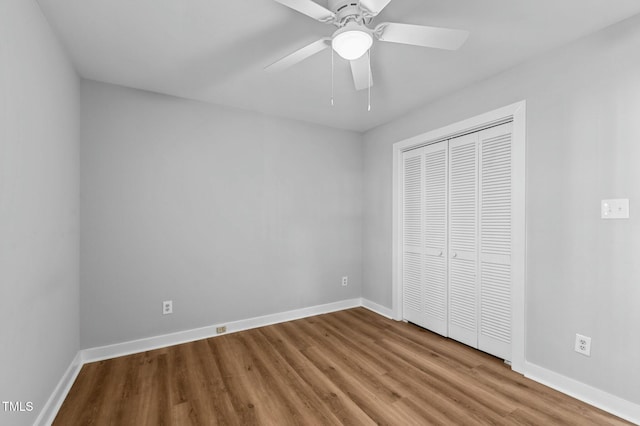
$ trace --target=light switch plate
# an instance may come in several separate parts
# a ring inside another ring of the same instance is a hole
[[[601,201],[601,219],[629,219],[629,199],[608,199]]]

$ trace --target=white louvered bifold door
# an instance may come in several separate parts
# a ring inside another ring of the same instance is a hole
[[[449,140],[449,272],[448,280],[449,302],[448,307],[449,337],[477,348],[478,337],[477,280],[477,235],[478,161],[477,148],[478,134],[474,133]]]
[[[402,192],[403,198],[402,260],[403,304],[404,319],[433,331],[507,360],[511,360],[512,320],[512,216],[513,196],[512,143],[512,123],[507,123],[406,152],[403,156]]]
[[[511,141],[512,123],[508,123],[479,132],[479,216],[480,254],[479,277],[479,335],[478,348],[507,360],[511,359],[511,270],[512,194],[512,173],[511,160],[512,146]]]
[[[447,238],[447,190],[448,142],[444,141],[425,147],[423,159],[424,171],[424,284],[425,291],[424,298],[425,307],[424,327],[443,335],[447,335]]]
[[[403,227],[402,231],[403,249],[402,257],[403,301],[403,317],[408,321],[424,326],[423,322],[425,306],[424,293],[424,260],[423,256],[424,238],[424,197],[424,187],[423,150],[422,148],[403,153],[403,174],[402,178],[403,192]]]

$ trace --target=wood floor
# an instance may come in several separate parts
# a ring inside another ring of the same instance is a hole
[[[513,372],[500,360],[409,324],[388,320],[363,308],[357,308],[122,357],[84,365],[53,425],[287,425],[378,424],[401,425],[463,425],[486,424],[511,425],[614,425],[627,423],[602,411],[527,379]]]

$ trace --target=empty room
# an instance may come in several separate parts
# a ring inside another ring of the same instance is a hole
[[[486,425],[640,425],[640,183],[640,3],[636,0],[249,0],[0,0],[0,363],[0,425],[286,425],[291,424]]]

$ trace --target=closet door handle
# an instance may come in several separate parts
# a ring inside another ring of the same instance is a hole
[[[438,256],[442,257],[443,255],[443,251],[441,250],[438,255]]]
[[[457,253],[455,252],[454,252],[452,257],[455,258],[457,257]]]

